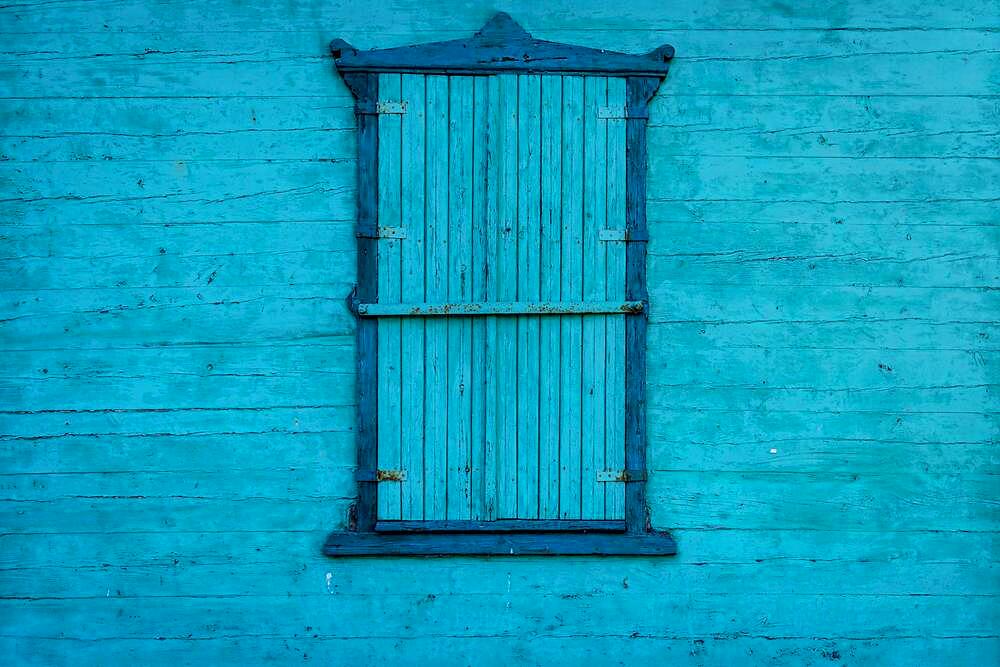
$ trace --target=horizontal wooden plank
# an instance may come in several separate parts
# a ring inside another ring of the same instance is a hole
[[[0,139],[0,152],[6,159],[16,161],[119,160],[153,159],[173,161],[268,159],[322,159],[352,157],[356,152],[355,120],[352,100],[302,99],[287,100],[266,98],[251,100],[229,98],[121,99],[98,97],[82,99],[0,99],[0,127],[5,128]],[[191,118],[198,118],[197,128],[190,125]]]
[[[972,474],[929,474],[893,475],[852,473],[726,472],[667,472],[651,471],[648,484],[653,525],[671,528],[733,528],[745,530],[772,528],[811,530],[859,529],[868,530],[964,530],[992,531],[997,528],[996,476]]]
[[[0,372],[0,380],[47,380],[71,382],[80,379],[115,378],[126,382],[143,378],[160,378],[171,375],[198,377],[278,377],[284,375],[311,376],[315,378],[327,374],[339,376],[353,372],[355,363],[355,341],[350,334],[318,342],[287,345],[221,345],[87,349],[10,351],[6,357],[7,365]]]
[[[821,158],[898,157],[973,157],[994,156],[1000,153],[1000,134],[996,130],[994,103],[991,97],[853,96],[807,95],[803,96],[707,96],[666,94],[656,98],[648,131],[649,150],[652,155],[773,156],[809,156]]]
[[[340,25],[347,39],[358,35],[392,44],[405,44],[467,34],[479,28],[494,10],[484,6],[468,12],[456,12],[448,5],[430,5],[414,0],[395,0],[370,7],[362,14],[349,0],[338,0],[315,6],[291,7],[265,7],[250,13],[236,0],[209,0],[200,11],[178,11],[176,3],[123,5],[113,0],[101,0],[91,3],[78,0],[57,6],[25,4],[6,8],[11,32],[45,31],[70,33],[79,31],[226,32],[252,33],[277,24],[285,30],[314,31],[317,26]],[[673,11],[665,13],[655,0],[641,0],[622,7],[588,3],[587,11],[578,13],[557,12],[527,0],[514,0],[504,5],[524,26],[546,38],[570,29],[608,39],[637,32],[728,27],[746,29],[820,29],[857,27],[895,29],[916,26],[934,26],[942,28],[997,27],[1000,22],[993,4],[985,0],[957,3],[940,3],[932,6],[912,0],[843,3],[835,13],[819,0],[808,0],[781,12],[748,0],[679,3]],[[204,16],[216,17],[212,23],[205,23]],[[371,47],[358,39],[358,46]],[[609,44],[599,43],[600,48],[610,48]]]
[[[660,375],[650,379],[647,392],[649,405],[656,408],[723,409],[749,409],[841,411],[914,412],[957,412],[977,414],[998,411],[997,383],[972,382],[955,385],[932,383],[890,387],[842,387],[838,386],[794,387],[755,385],[751,382],[726,383],[680,384],[674,383],[671,378]]]
[[[750,157],[664,156],[650,152],[648,194],[650,201],[686,201],[694,204],[700,200],[827,201],[844,199],[859,202],[911,202],[926,200],[930,193],[948,199],[992,200],[1000,196],[1000,160],[985,157],[981,159],[959,158],[924,159],[916,158],[819,160],[812,158],[754,156]],[[651,253],[656,240],[654,224],[650,224]],[[650,214],[654,223],[660,216]]]
[[[621,596],[564,599],[558,594],[533,593],[499,599],[502,616],[486,615],[470,621],[467,608],[482,603],[482,596],[457,594],[366,596],[322,595],[309,598],[309,605],[293,595],[222,599],[173,598],[134,600],[107,598],[84,605],[72,600],[0,600],[0,611],[9,621],[4,633],[8,637],[35,637],[64,636],[84,639],[184,637],[195,639],[235,634],[306,634],[314,638],[355,636],[366,618],[377,626],[361,633],[365,636],[386,638],[424,636],[432,626],[434,636],[494,635],[567,637],[590,633],[596,618],[600,620],[600,635],[676,636],[695,637],[741,633],[743,628],[753,628],[756,636],[815,637],[814,616],[802,613],[803,603],[825,620],[824,637],[871,637],[871,628],[880,627],[879,637],[993,636],[995,598],[957,596],[934,599],[917,596],[788,596],[760,594],[729,596],[694,596],[685,591],[646,595],[640,605],[624,605]],[[558,621],[539,626],[539,619],[559,617]],[[714,612],[720,603],[728,606],[725,613]],[[767,616],[767,626],[761,627],[760,616]],[[894,622],[879,625],[887,617]]]
[[[277,433],[325,433],[353,427],[355,403],[353,399],[342,404],[276,405],[248,408],[236,408],[225,406],[211,408],[199,407],[176,409],[152,408],[124,409],[101,408],[92,410],[65,410],[1,412],[2,440],[15,441],[81,439],[114,436],[120,438],[141,438],[155,436],[198,437],[215,435],[239,437],[250,434]]]
[[[963,385],[983,385],[993,383],[1000,375],[1000,352],[985,351],[972,354],[966,350],[944,350],[926,351],[904,350],[787,350],[763,348],[736,348],[727,349],[684,350],[676,356],[651,358],[648,365],[648,381],[655,385],[685,386],[756,386],[768,389],[814,390],[819,392],[838,389],[862,394],[927,386],[959,387]]]
[[[821,346],[831,348],[903,349],[907,347],[906,335],[914,328],[940,338],[940,348],[973,349],[991,345],[992,322],[982,316],[997,309],[999,297],[991,287],[953,288],[928,288],[901,286],[781,284],[684,284],[678,286],[659,280],[650,286],[651,341],[658,344],[666,341],[652,336],[672,335],[668,328],[657,330],[657,326],[688,322],[706,325],[748,324],[786,327],[790,334],[796,330],[796,325],[810,323],[817,327],[841,324],[855,326],[859,334],[852,341],[836,336],[805,336],[798,344],[793,336],[779,346],[778,341],[762,338],[756,345],[764,347],[811,347],[815,338],[824,340]],[[985,336],[951,337],[947,325],[968,324],[973,330],[978,324]],[[865,333],[867,325],[875,326],[887,322],[895,323],[897,335],[869,336]]]
[[[444,569],[439,560],[411,559],[405,563],[410,576],[396,581],[384,576],[386,561],[358,560],[346,565],[321,557],[318,546],[325,536],[306,531],[287,533],[146,533],[108,536],[93,534],[49,535],[6,535],[0,538],[0,567],[7,597],[93,598],[111,595],[115,597],[264,596],[299,590],[304,598],[318,594],[373,595],[420,595],[449,589],[484,596],[551,590],[564,595],[626,595],[637,598],[678,588],[720,595],[739,587],[748,592],[794,595],[846,594],[857,595],[924,595],[997,594],[997,564],[991,548],[995,535],[968,533],[900,533],[896,534],[752,531],[682,531],[677,537],[683,547],[672,559],[632,559],[565,557],[558,562],[526,556],[503,561],[503,567],[483,568],[481,559],[455,556]]]
[[[772,324],[790,326],[800,322],[812,321],[817,324],[854,323],[862,331],[866,322],[894,321],[902,334],[907,323],[927,328],[954,323],[982,324],[988,332],[990,323],[982,317],[997,307],[999,297],[991,287],[953,288],[940,289],[905,286],[838,285],[834,286],[806,283],[787,285],[769,283],[757,284],[699,283],[697,276],[692,275],[678,288],[661,280],[650,285],[650,303],[652,324],[696,321],[705,324],[744,323]],[[868,341],[862,340],[845,341],[834,337],[829,338],[827,347],[856,347],[867,341],[877,348],[904,347],[891,337]],[[953,346],[959,349],[968,349],[972,340]],[[794,346],[796,340],[790,339],[782,347]],[[804,340],[801,346],[810,346]]]
[[[298,220],[322,221],[351,219],[355,215],[354,159],[342,159],[274,163],[265,161],[175,162],[130,162],[100,161],[20,164],[0,162],[0,182],[5,186],[4,206],[7,221],[44,225],[55,219],[70,220],[75,224],[121,224],[125,222],[164,223],[192,221],[288,220],[291,211]]]
[[[945,225],[971,226],[976,225],[997,225],[993,210],[996,204],[986,199],[957,198],[936,189],[933,195],[901,202],[889,192],[874,200],[859,200],[852,197],[850,191],[846,190],[808,199],[783,197],[779,199],[758,198],[752,199],[724,197],[688,199],[664,198],[646,200],[651,229],[659,222],[723,222],[765,224],[831,224],[908,225],[919,219],[922,228]]]
[[[160,289],[148,291],[113,292],[110,304],[105,293],[94,291],[12,293],[6,295],[5,319],[0,320],[0,336],[7,349],[62,349],[76,347],[117,347],[189,344],[206,345],[222,343],[267,343],[314,340],[332,337],[339,339],[354,332],[355,319],[348,311],[345,291],[337,293],[331,288],[320,286],[307,287],[217,288],[207,286],[203,288]]]
[[[44,509],[48,503],[65,500],[122,501],[124,511],[128,511],[127,501],[133,499],[170,501],[171,499],[238,502],[250,499],[275,499],[286,498],[291,501],[315,501],[320,504],[332,497],[346,497],[353,494],[354,465],[340,462],[349,459],[349,453],[342,453],[335,460],[316,461],[309,465],[292,466],[279,460],[272,461],[272,467],[262,468],[258,465],[248,466],[220,450],[216,455],[217,465],[203,469],[187,467],[179,459],[167,470],[148,469],[128,471],[40,474],[4,474],[0,480],[0,501],[7,512],[36,505],[41,511],[34,515],[39,527],[51,527],[46,523]]]
[[[834,318],[774,319],[757,317],[732,320],[701,319],[697,316],[689,319],[671,321],[665,317],[651,324],[649,333],[673,345],[692,347],[761,347],[805,349],[842,349],[853,344],[863,349],[876,350],[915,349],[969,349],[972,353],[982,350],[996,350],[1000,334],[1000,325],[974,320],[939,321],[934,318],[913,317],[877,318],[869,321],[862,318]]]
[[[448,573],[442,573],[439,560],[434,567],[425,566],[429,559],[409,559],[405,565],[414,578],[394,585],[384,581],[385,559],[376,567],[374,559],[352,560],[347,568],[325,558],[315,557],[315,539],[283,560],[248,560],[240,550],[245,541],[234,537],[225,546],[227,557],[197,559],[182,549],[168,548],[170,563],[156,564],[139,559],[119,566],[105,560],[90,565],[61,563],[43,567],[24,561],[17,568],[0,570],[5,582],[5,597],[81,599],[108,597],[147,598],[206,596],[267,596],[297,590],[304,601],[321,594],[372,595],[432,594],[436,591],[453,589],[482,596],[515,595],[545,589],[571,596],[625,596],[624,603],[636,603],[645,595],[679,588],[717,596],[736,589],[794,596],[837,594],[864,595],[998,595],[997,563],[914,563],[905,559],[895,563],[781,561],[747,564],[704,564],[662,565],[664,558],[564,557],[548,565],[531,556],[505,560],[502,572],[485,574],[472,557],[449,559]],[[17,537],[82,542],[81,536],[29,536]],[[563,573],[570,568],[576,576]]]
[[[127,223],[83,225],[0,225],[0,235],[5,243],[4,257],[0,257],[0,269],[8,278],[6,289],[131,288],[228,286],[232,287],[275,284],[315,284],[350,285],[355,279],[353,267],[356,248],[353,219],[334,222],[256,222],[227,224],[205,223],[145,225]]]
[[[356,487],[351,485],[350,496],[339,495],[333,490],[325,496],[311,496],[307,498],[284,498],[279,488],[269,497],[207,497],[189,496],[62,498],[47,501],[18,503],[6,502],[0,504],[0,518],[6,532],[22,534],[109,533],[129,534],[134,532],[238,530],[323,531],[346,528],[348,508],[356,499]]]
[[[827,254],[796,253],[787,255],[738,251],[728,254],[651,255],[649,259],[650,282],[665,284],[679,280],[712,284],[802,285],[836,286],[847,285],[943,287],[995,287],[1000,281],[1000,255],[990,247],[937,248],[930,246],[915,251],[916,257],[901,257],[900,251],[877,254],[853,253],[844,248],[842,252]]]
[[[672,637],[632,635],[628,637],[601,635],[599,650],[590,637],[513,636],[503,633],[496,636],[392,638],[392,646],[403,656],[433,656],[444,664],[467,662],[471,655],[483,666],[507,664],[511,655],[528,664],[556,664],[561,660],[591,660],[605,654],[624,654],[643,664],[671,661],[703,660],[708,664],[735,664],[752,660],[778,667],[796,667],[803,664],[820,664],[846,656],[860,664],[880,664],[888,654],[901,664],[973,665],[995,663],[1000,657],[997,640],[993,637],[834,639],[817,636],[805,638],[751,637],[744,636]],[[376,662],[384,656],[386,638],[357,637],[243,636],[194,640],[182,638],[116,639],[83,642],[53,637],[37,640],[0,638],[0,649],[25,666],[102,665],[110,655],[127,657],[137,663],[152,664],[159,662],[178,666],[233,663],[248,664],[265,658],[278,663],[308,659],[329,665],[352,665]],[[403,659],[400,664],[416,664]]]
[[[209,407],[252,407],[272,404],[275,396],[290,405],[307,405],[319,398],[327,403],[348,403],[353,401],[355,352],[351,344],[232,348],[219,346],[158,349],[48,351],[15,352],[11,354],[11,366],[0,374],[0,408],[11,411]]]
[[[275,430],[264,433],[169,435],[150,434],[144,435],[70,436],[29,440],[14,440],[0,437],[0,468],[3,477],[16,475],[125,474],[194,471],[214,474],[224,467],[238,477],[240,470],[274,469],[279,470],[344,468],[353,471],[352,460],[355,444],[351,410],[343,410],[341,420],[326,422],[327,430],[320,432],[291,432]],[[230,420],[236,421],[240,412],[231,412]],[[337,488],[343,488],[344,480],[336,482]]]
[[[667,472],[700,470],[809,472],[898,474],[905,475],[923,472],[944,473],[1000,474],[1000,443],[970,444],[914,444],[895,440],[881,441],[876,438],[848,441],[802,436],[790,439],[773,439],[765,436],[758,441],[728,444],[658,441],[653,434],[648,457],[654,470]]]
[[[997,308],[997,293],[990,288],[939,289],[853,285],[833,286],[754,284],[694,284],[671,287],[659,279],[651,284],[649,344],[696,348],[749,347],[776,349],[860,349],[873,350],[942,349],[979,351],[996,349],[1000,328],[983,315]]]
[[[1000,432],[1000,414],[901,414],[897,413],[746,410],[722,411],[652,410],[648,421],[650,466],[658,470],[692,470],[823,472],[844,472],[910,475],[922,472],[996,474],[1000,455],[997,439]]]
[[[165,372],[160,378],[76,378],[66,381],[0,380],[0,409],[7,411],[138,409],[148,408],[165,409],[208,407],[242,408],[271,407],[277,395],[286,404],[306,404],[317,399],[329,404],[348,403],[354,400],[354,373],[327,373],[321,372],[279,377],[229,376],[187,376]]]
[[[672,534],[684,547],[671,560],[631,561],[634,575],[654,586],[656,576],[681,564],[697,567],[712,565],[783,565],[828,563],[833,565],[868,564],[889,569],[899,564],[926,565],[945,564],[994,566],[998,560],[994,549],[997,532],[802,530],[676,529]],[[323,580],[331,562],[322,557],[319,550],[327,532],[303,529],[250,531],[239,528],[227,532],[204,529],[189,531],[161,531],[106,535],[79,532],[0,535],[0,569],[15,570],[19,563],[39,568],[105,569],[103,563],[119,572],[130,566],[173,567],[186,563],[261,566],[283,564],[283,570],[311,572]],[[391,581],[371,575],[369,568],[379,568],[378,561],[361,561],[337,572],[337,589],[346,593],[419,592],[452,575],[452,570],[439,568],[440,561],[408,560],[417,575],[404,581]],[[508,568],[482,569],[480,559],[456,557],[454,573],[468,579],[463,585],[471,592],[505,592],[507,571],[527,577],[521,586],[532,587],[532,577],[557,577],[558,587],[587,584],[568,568],[548,573],[529,558],[513,560]],[[577,567],[594,570],[595,581],[620,582],[616,569],[602,564],[616,561],[566,558]],[[881,585],[877,579],[852,583],[872,593]],[[180,594],[193,582],[181,576],[171,583]],[[815,592],[864,592],[823,588],[823,580],[813,582]],[[219,581],[214,583],[225,591],[226,581]]]
[[[846,447],[896,443],[904,453],[908,446],[986,445],[994,442],[1000,431],[1000,413],[901,413],[870,411],[837,412],[807,409],[800,411],[773,411],[766,409],[745,408],[726,411],[696,411],[649,408],[650,434],[654,442],[663,443],[665,449],[672,444],[733,446],[742,444],[781,447],[781,443],[831,442],[841,442]],[[747,461],[759,460],[758,454],[747,451]],[[919,467],[920,461],[915,458],[910,465]]]
[[[927,226],[915,224],[897,226],[828,224],[796,224],[654,223],[651,227],[649,271],[660,278],[651,287],[666,287],[679,280],[695,283],[723,282],[744,284],[748,275],[754,275],[753,284],[773,285],[787,283],[816,286],[835,284],[876,286],[920,286],[937,287],[997,284],[1000,279],[1000,255],[994,249],[1000,247],[1000,226]]]

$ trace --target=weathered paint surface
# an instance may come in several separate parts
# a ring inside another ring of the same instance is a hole
[[[353,663],[393,656],[399,664],[533,664],[588,660],[595,664],[992,664],[998,661],[998,312],[1000,161],[1000,18],[996,2],[818,2],[448,3],[402,0],[376,4],[98,1],[15,4],[0,10],[6,46],[0,81],[3,277],[0,480],[0,654],[35,665]],[[670,75],[650,107],[648,188],[650,321],[648,366],[649,496],[654,527],[672,530],[680,552],[671,558],[326,559],[319,552],[328,530],[343,526],[354,489],[355,320],[346,301],[356,271],[355,200],[356,128],[351,99],[325,50],[333,36],[367,48],[467,36],[499,8],[541,38],[640,53],[668,41],[678,47]]]
[[[598,118],[598,106],[608,102],[609,88],[625,89],[625,78],[501,73],[488,76],[379,74],[379,98],[400,99],[403,88],[415,99],[398,102],[419,118],[405,126],[397,113],[379,119],[378,166],[379,222],[414,229],[413,238],[381,238],[378,242],[378,302],[357,304],[359,316],[378,316],[378,468],[413,472],[399,483],[378,484],[378,520],[471,521],[473,517],[500,520],[523,519],[622,520],[624,486],[618,479],[598,480],[597,473],[625,459],[625,395],[614,388],[624,381],[625,313],[642,313],[642,301],[607,302],[608,293],[625,289],[625,259],[597,237],[608,221],[625,217],[625,201],[619,197],[609,208],[606,192],[625,189],[625,173],[613,165],[625,161],[625,120]],[[540,320],[543,315],[557,320],[549,325],[561,342],[559,353],[543,352],[554,371],[542,374]],[[541,467],[540,433],[559,432],[559,454]],[[541,282],[560,286],[558,302],[540,301]],[[560,177],[559,187],[541,192],[542,173],[554,173]],[[542,132],[560,138],[554,150],[542,151]],[[558,234],[541,234],[542,211],[553,213],[545,220]],[[401,204],[403,184],[421,194]],[[543,499],[540,490],[558,488],[554,504]],[[543,110],[542,89],[559,102]],[[470,316],[483,318],[474,331]],[[434,319],[413,323],[415,316]]]

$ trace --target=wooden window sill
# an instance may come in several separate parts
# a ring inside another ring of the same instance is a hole
[[[385,533],[340,531],[329,534],[323,549],[325,555],[336,557],[371,556],[444,556],[489,555],[513,556],[524,555],[665,556],[676,554],[676,543],[668,533],[655,531],[635,534],[581,532],[577,533],[487,533]]]

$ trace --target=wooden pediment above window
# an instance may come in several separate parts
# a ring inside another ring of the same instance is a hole
[[[628,54],[536,39],[505,13],[498,13],[479,31],[469,39],[448,41],[376,50],[359,51],[343,40],[334,40],[330,46],[339,72],[408,72],[462,74],[479,74],[491,72],[508,72],[531,73],[553,72],[626,76],[665,77],[675,50],[669,45],[663,45],[645,54]]]

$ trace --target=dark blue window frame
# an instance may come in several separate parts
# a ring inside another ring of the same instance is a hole
[[[375,302],[378,291],[375,229],[378,225],[378,77],[384,73],[486,74],[491,73],[550,73],[622,76],[626,79],[626,226],[626,300],[648,302],[646,283],[646,125],[648,103],[666,75],[675,49],[667,44],[641,56],[536,40],[507,15],[500,12],[470,39],[360,52],[342,40],[335,40],[330,47],[340,74],[355,97],[358,126],[358,283],[353,302]],[[377,531],[377,319],[358,319],[358,500],[353,509],[348,530],[330,533],[323,550],[329,556],[422,555],[672,555],[677,547],[669,533],[651,530],[646,499],[646,428],[645,387],[647,308],[641,312],[627,315],[625,326],[625,470],[625,531],[582,525],[568,532],[563,521],[499,522],[467,522],[467,526],[437,521],[403,522],[396,532]]]

